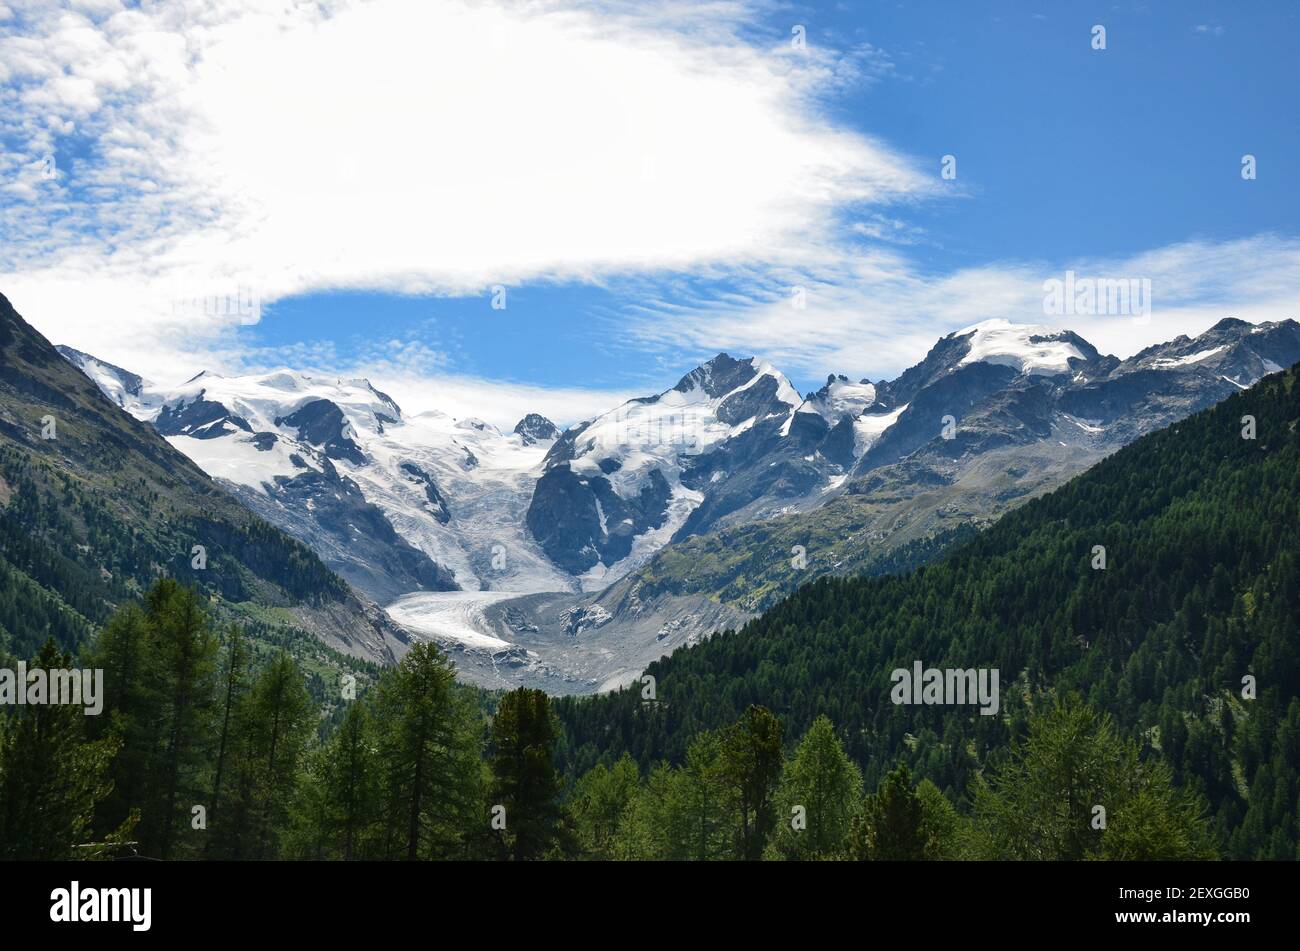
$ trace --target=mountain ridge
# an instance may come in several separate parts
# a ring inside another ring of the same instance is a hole
[[[314,548],[332,568],[382,603],[391,604],[412,630],[458,652],[463,675],[487,686],[529,683],[569,693],[624,683],[656,655],[743,621],[800,585],[825,574],[874,573],[934,555],[966,525],[985,525],[1012,506],[1050,490],[1131,440],[1228,396],[1283,362],[1300,359],[1300,324],[1222,321],[1202,334],[1149,347],[1125,360],[1102,354],[1075,332],[994,319],[948,334],[894,380],[869,381],[831,373],[822,388],[802,396],[769,361],[720,352],[659,393],[637,398],[562,431],[536,413],[523,416],[510,434],[474,418],[458,419],[437,411],[408,415],[368,381],[316,378],[288,369],[234,378],[205,374],[167,392],[108,379],[109,389],[168,432],[168,440],[219,478],[251,508]],[[82,367],[104,387],[107,364]]]
[[[63,627],[71,641],[84,636],[117,604],[136,595],[162,572],[200,586],[228,615],[247,614],[254,603],[261,622],[306,632],[340,653],[379,663],[392,663],[408,646],[410,638],[374,605],[362,601],[307,548],[260,520],[215,484],[212,478],[149,426],[128,414],[17,314],[6,297],[0,297],[0,479],[6,487],[2,517],[6,541],[0,553],[7,574],[42,604],[78,604],[79,623]],[[11,614],[6,636],[28,648],[38,636],[34,619]]]
[[[1090,362],[1068,358],[1069,385],[1059,384],[1066,374],[1007,377],[1012,370],[995,364],[981,369],[964,362],[969,342],[957,333],[941,339],[924,359],[891,383],[875,384],[879,401],[889,406],[906,397],[908,410],[860,456],[837,496],[818,508],[716,529],[664,549],[635,577],[645,582],[647,592],[703,593],[745,611],[756,611],[820,575],[868,570],[874,561],[889,560],[896,545],[915,544],[949,531],[961,522],[986,523],[1011,504],[1039,495],[1134,439],[1223,399],[1282,363],[1300,359],[1300,326],[1293,319],[1252,325],[1227,318],[1194,338],[1184,337],[1148,348],[1126,360],[1099,355]],[[794,569],[790,556],[795,545],[805,550],[807,565]],[[1065,331],[1054,341],[1081,348],[1074,334]],[[942,415],[952,415],[950,438],[944,438]],[[1176,363],[1186,352],[1201,359]]]

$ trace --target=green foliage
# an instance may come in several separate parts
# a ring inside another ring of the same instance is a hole
[[[569,801],[569,808],[574,824],[578,843],[584,855],[592,858],[607,860],[616,858],[619,829],[638,793],[640,774],[635,762],[626,752],[610,769],[600,763],[578,780]]]
[[[150,619],[146,669],[151,715],[148,719],[152,744],[145,761],[145,804],[139,834],[143,849],[164,859],[173,857],[194,803],[201,803],[207,791],[201,776],[207,758],[211,724],[217,641],[195,591],[163,578],[146,596],[146,610]]]
[[[250,692],[242,720],[245,733],[244,755],[240,759],[240,789],[253,791],[251,806],[254,814],[255,858],[264,858],[277,854],[277,830],[285,826],[307,740],[311,732],[314,713],[301,675],[290,655],[283,653],[259,674]]]
[[[95,827],[101,831],[120,825],[143,802],[147,769],[154,753],[157,725],[154,721],[154,683],[150,673],[151,619],[137,603],[129,603],[111,618],[92,647],[83,653],[82,662],[86,667],[104,669],[104,708],[100,716],[89,720],[86,727],[90,737],[115,737],[120,747],[109,768],[111,792],[97,805]]]
[[[356,664],[321,644],[373,643],[377,628],[353,593],[308,547],[261,520],[170,445],[151,427],[113,405],[88,377],[66,360],[0,296],[0,646],[23,658],[33,657],[48,637],[71,653],[80,650],[117,609],[144,594],[162,576],[171,576],[196,589],[205,608],[222,621],[237,621],[253,639],[271,648],[290,647],[301,662],[336,672]],[[196,543],[206,548],[206,567],[200,571],[191,560]],[[55,438],[44,438],[42,420],[50,416],[56,424]]]
[[[284,855],[297,858],[357,860],[372,859],[434,860],[488,858],[491,842],[488,825],[487,776],[482,759],[484,726],[476,705],[476,694],[455,684],[452,666],[432,644],[415,645],[398,666],[383,673],[374,692],[349,703],[327,741],[308,753],[298,780],[298,793],[285,835]]]
[[[431,643],[416,644],[397,667],[381,678],[374,703],[384,804],[382,857],[408,860],[469,857],[473,832],[487,827],[480,761],[482,726],[467,695],[456,687],[453,665]]]
[[[777,796],[778,832],[768,851],[768,857],[790,860],[822,860],[844,858],[848,856],[850,829],[860,809],[863,792],[861,770],[848,758],[829,718],[820,715],[800,741],[790,761],[786,764]],[[800,824],[795,823],[795,809],[801,809]]]
[[[118,576],[91,575],[61,542],[23,549],[40,509],[79,513],[72,538],[92,538],[97,508],[55,504],[50,494],[81,491],[68,477],[0,468],[0,505],[8,505],[0,547],[0,658],[20,650],[44,667],[71,666],[69,649],[102,622],[81,663],[105,669],[104,714],[87,718],[80,708],[41,705],[0,710],[0,856],[15,858],[97,857],[130,847],[149,857],[404,859],[583,856],[600,859],[1029,858],[1065,859],[1296,858],[1300,714],[1300,389],[1291,370],[1169,430],[1140,440],[1057,492],[1030,503],[938,564],[898,577],[817,581],[738,634],[725,634],[652,665],[660,700],[644,704],[636,690],[580,701],[523,689],[499,697],[456,685],[453,666],[433,645],[416,644],[398,666],[382,671],[316,651],[260,616],[218,638],[210,611],[226,616],[211,594],[166,578],[113,612]],[[953,706],[897,706],[889,702],[889,672],[919,659],[936,667],[994,666],[1003,672],[999,716]],[[342,700],[332,677],[342,667],[360,675],[361,696]],[[80,577],[89,585],[65,601],[47,585]],[[1238,419],[1257,418],[1260,440],[1241,440]],[[1088,567],[1094,544],[1108,547],[1107,570]],[[493,805],[505,806],[505,830],[492,830]],[[561,766],[574,781],[564,801]]]
[[[108,766],[118,748],[114,737],[91,742],[85,735],[85,708],[73,705],[37,704],[22,707],[20,716],[0,717],[0,859],[55,860],[79,857],[79,847],[85,843],[97,805],[111,790]],[[58,649],[52,640],[43,647],[33,663],[44,670],[71,668],[72,658]]]
[[[228,782],[229,769],[235,753],[236,733],[244,695],[247,691],[250,656],[246,638],[240,628],[231,626],[226,641],[226,655],[218,699],[220,723],[211,800],[208,818],[216,824],[223,803],[223,794],[228,791],[222,783]]]
[[[492,746],[493,804],[504,808],[505,827],[502,838],[511,857],[516,860],[538,859],[568,845],[569,836],[558,800],[562,782],[553,764],[553,751],[558,735],[558,724],[551,709],[549,697],[541,690],[520,688],[505,695],[499,703],[491,727]]]
[[[1093,858],[1140,860],[1200,859],[1214,857],[1200,801],[1172,784],[1171,770],[1164,762],[1140,762],[1137,744],[1118,737],[1110,720],[1074,699],[1057,702],[1048,712],[1031,718],[1027,740],[1013,744],[1009,757],[987,780],[976,783],[972,827],[972,849],[975,857],[1044,860],[1074,860]]]
[[[735,840],[735,809],[734,788],[728,783],[722,758],[723,748],[721,737],[715,733],[707,732],[697,737],[688,750],[684,767],[680,772],[674,793],[666,803],[670,813],[665,828],[665,858],[688,858],[699,862],[732,857]],[[679,821],[671,812],[679,812],[683,821]]]
[[[380,857],[380,835],[383,804],[379,747],[372,716],[366,704],[358,702],[349,705],[341,723],[325,746],[312,753],[301,784],[303,789],[295,850],[306,858],[351,860]]]
[[[739,814],[740,855],[747,860],[760,860],[776,820],[773,805],[773,798],[782,768],[781,722],[765,708],[752,704],[737,722],[724,730],[721,745],[721,768],[724,779],[734,794]]]
[[[959,814],[954,806],[930,780],[924,778],[916,787],[915,792],[922,809],[922,826],[925,840],[924,853],[926,858],[932,860],[951,860],[966,857],[964,843],[966,837],[967,820]]]
[[[969,811],[971,782],[981,770],[994,770],[1028,727],[1026,699],[1045,690],[1078,691],[1090,706],[1112,718],[1116,731],[1141,743],[1143,761],[1162,760],[1172,771],[1173,785],[1205,796],[1216,846],[1234,858],[1295,858],[1300,842],[1296,819],[1300,716],[1300,390],[1292,368],[1170,428],[1139,439],[1058,490],[1025,504],[939,562],[896,577],[823,579],[805,587],[738,632],[725,632],[650,665],[660,701],[647,706],[633,689],[595,698],[562,698],[555,703],[566,733],[563,768],[578,775],[599,760],[629,752],[643,769],[660,762],[682,764],[693,737],[736,721],[751,704],[765,704],[798,736],[824,714],[835,724],[870,787],[900,760],[947,795],[961,812]],[[919,660],[938,668],[996,668],[1002,673],[1000,715],[983,717],[967,706],[895,705],[889,701],[890,672]],[[1240,419],[1247,414],[1257,419],[1259,439],[1242,439]],[[1095,545],[1107,548],[1107,569],[1090,567]],[[1259,685],[1253,700],[1241,696],[1247,674]]]
[[[196,591],[164,578],[148,591],[142,606],[128,605],[108,622],[102,636],[84,656],[84,665],[105,670],[105,703],[103,713],[88,728],[96,737],[114,738],[122,745],[109,770],[114,792],[100,804],[95,827],[103,834],[125,822],[134,809],[139,811],[138,838],[142,852],[165,859],[192,854],[197,841],[190,833],[192,806],[208,802],[206,776],[213,722],[217,643]]]
[[[739,525],[684,539],[662,549],[637,576],[641,596],[647,598],[666,593],[679,595],[699,592],[744,611],[755,612],[766,610],[804,584],[828,575],[878,576],[903,572],[932,561],[951,548],[975,535],[978,529],[970,521],[948,526],[941,517],[932,533],[907,540],[905,531],[879,542],[882,525],[896,522],[895,501],[882,505],[857,495],[845,495],[816,510]],[[789,554],[797,544],[809,554],[805,567],[795,568]],[[865,537],[873,537],[873,544],[864,543]]]
[[[930,858],[923,803],[911,785],[911,777],[906,765],[900,765],[886,776],[878,791],[867,798],[862,815],[853,834],[853,854],[859,860],[899,860],[916,861]]]
[[[484,754],[486,694],[456,684],[453,666],[432,644],[419,644],[356,699],[318,703],[311,692],[312,677],[287,650],[270,652],[232,625],[219,640],[196,590],[163,578],[140,600],[114,613],[81,662],[105,670],[104,710],[100,717],[84,717],[80,708],[31,707],[20,717],[0,717],[0,799],[11,820],[29,833],[12,837],[7,854],[67,855],[86,840],[83,858],[125,850],[151,857],[235,859],[279,858],[402,859],[486,858],[499,843],[489,828],[489,775]],[[509,749],[516,730],[528,767],[511,790],[525,855],[559,841],[566,820],[555,800],[560,781],[550,765],[557,729],[542,694],[520,707],[509,701],[499,727],[498,749]],[[28,755],[37,723],[46,724],[39,736],[63,766],[42,784],[32,780],[31,769],[49,770],[49,764]],[[319,739],[318,726],[325,710],[338,710],[335,726]],[[40,792],[44,818],[35,817],[32,791]],[[550,789],[549,812],[538,796]]]
[[[579,777],[564,803],[554,762],[559,729],[546,694],[525,688],[501,696],[492,717],[490,756],[485,760],[483,694],[460,688],[448,659],[430,644],[419,644],[366,695],[349,702],[326,741],[314,742],[317,708],[295,659],[284,651],[253,668],[242,631],[229,630],[220,648],[192,589],[161,580],[139,605],[127,605],[112,618],[86,660],[105,669],[104,716],[87,718],[79,707],[37,705],[0,720],[0,825],[4,857],[96,857],[128,849],[156,857],[366,859],[587,858],[674,860],[1013,857],[1183,858],[1213,855],[1199,799],[1173,785],[1168,765],[1119,738],[1110,722],[1077,700],[1026,718],[1026,735],[974,789],[974,815],[968,821],[929,780],[912,787],[908,768],[899,764],[864,801],[862,778],[830,720],[820,716],[783,761],[781,722],[767,709],[752,705],[734,722],[692,738],[682,765],[657,764],[644,779],[630,754]],[[43,667],[69,667],[72,660],[50,641],[37,659]],[[1107,803],[1109,827],[1089,830],[1087,802]],[[490,827],[496,805],[504,807],[505,828]],[[206,821],[191,820],[193,806],[205,806]]]

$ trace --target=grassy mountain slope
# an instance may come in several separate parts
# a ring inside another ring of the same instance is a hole
[[[825,578],[808,585],[739,632],[728,632],[652,665],[657,700],[645,703],[639,687],[597,699],[558,701],[567,732],[566,765],[576,773],[626,749],[645,764],[663,758],[679,762],[692,735],[736,720],[749,704],[763,704],[785,720],[787,735],[800,736],[818,714],[828,714],[871,785],[900,756],[960,803],[974,773],[1001,759],[1045,687],[1077,691],[1144,744],[1145,755],[1165,757],[1181,782],[1204,794],[1226,853],[1237,857],[1296,858],[1300,832],[1296,820],[1300,745],[1300,384],[1294,367],[1169,428],[1143,437],[1055,491],[1029,502],[936,564],[899,576],[856,579]],[[935,668],[997,668],[1001,675],[1001,711],[984,717],[972,706],[908,706],[890,702],[890,673],[918,661]],[[1254,417],[1258,438],[1242,438],[1245,416]],[[1094,547],[1106,547],[1106,568],[1093,568]]]
[[[329,650],[366,661],[388,663],[405,648],[404,635],[374,606],[363,602],[307,548],[253,515],[153,430],[118,408],[16,313],[7,299],[0,295],[0,648],[29,657],[50,634],[66,648],[75,648],[119,604],[141,593],[156,576],[167,574],[202,588],[219,614],[237,617],[266,640],[301,639],[312,634]],[[194,568],[195,545],[206,549],[206,567]]]
[[[933,468],[905,462],[881,468],[820,508],[726,528],[673,543],[631,578],[642,585],[643,596],[701,593],[744,612],[761,612],[802,585],[824,576],[879,575],[918,566],[1016,505],[1053,488],[1102,458],[1103,453],[1063,449],[1049,443],[988,451],[959,473],[943,474]],[[804,550],[804,564],[798,566],[793,557],[796,545]]]

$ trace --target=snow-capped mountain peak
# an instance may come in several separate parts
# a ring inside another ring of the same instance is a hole
[[[817,413],[833,426],[844,416],[857,417],[877,402],[877,387],[867,379],[856,383],[843,374],[828,376],[826,384],[822,388],[808,396],[798,408],[800,413]]]
[[[1066,460],[1089,460],[1300,359],[1300,326],[1293,321],[1254,325],[1227,318],[1202,334],[1151,347],[1125,361],[1103,355],[1073,332],[990,319],[939,339],[921,361],[895,379],[876,382],[836,373],[805,399],[771,362],[719,353],[660,393],[632,400],[564,432],[539,414],[529,413],[509,433],[473,416],[457,417],[436,409],[405,416],[394,400],[365,379],[323,378],[286,368],[234,377],[206,371],[169,390],[70,347],[61,351],[121,407],[153,424],[165,438],[261,514],[314,547],[330,565],[377,600],[454,587],[519,593],[602,588],[640,566],[667,544],[700,533],[818,507],[840,493],[860,491],[890,466],[940,484],[969,461],[1044,443]],[[941,420],[954,418],[953,439],[942,437]]]
[[[710,400],[721,399],[757,385],[772,390],[773,395],[780,401],[791,407],[797,406],[801,401],[798,393],[785,376],[770,363],[757,357],[738,360],[723,351],[682,377],[672,390],[658,395],[662,400],[671,392],[689,394],[696,390],[700,391]]]
[[[654,396],[634,399],[566,433],[550,452],[549,464],[569,464],[584,470],[600,470],[602,462],[617,461],[620,471],[639,470],[662,466],[677,467],[677,455],[699,453],[748,429],[758,420],[777,415],[784,417],[803,401],[789,380],[769,363],[755,358],[736,360],[723,352],[684,376],[675,386]]]
[[[458,420],[455,425],[459,429],[471,430],[476,432],[489,433],[500,435],[500,431],[495,427],[479,418],[473,417],[466,417]]]
[[[138,375],[86,353],[67,346],[61,345],[55,348],[61,355],[84,373],[111,399],[119,406],[135,415],[147,383]]]
[[[1121,372],[1138,369],[1156,370],[1191,369],[1226,381],[1239,388],[1250,385],[1262,375],[1283,369],[1300,341],[1300,326],[1294,319],[1253,324],[1228,316],[1195,337],[1181,335],[1171,341],[1146,348],[1121,364]]]
[[[753,467],[767,467],[767,452],[778,442],[792,446],[800,440],[789,435],[790,423],[803,400],[785,375],[761,358],[736,359],[722,352],[683,376],[673,388],[652,396],[635,399],[566,432],[552,446],[528,512],[529,528],[552,560],[583,579],[584,586],[602,586],[638,566],[686,526],[708,494],[730,479],[745,479]]]
[[[1056,330],[1045,326],[1015,324],[1005,319],[995,318],[978,323],[948,336],[955,338],[967,338],[968,349],[958,366],[979,362],[1012,367],[1020,373],[1030,375],[1053,375],[1071,372],[1075,361],[1086,362],[1096,358],[1097,351],[1071,331]]]
[[[142,399],[154,421],[171,417],[197,405],[208,407],[202,415],[216,415],[218,406],[233,421],[242,421],[252,433],[275,431],[282,425],[281,421],[296,414],[310,404],[324,401],[336,407],[346,423],[368,430],[381,430],[402,420],[402,411],[393,399],[374,387],[365,379],[322,379],[294,370],[284,368],[262,373],[226,377],[206,370],[173,389],[150,388]]]
[[[537,413],[529,413],[516,424],[513,431],[525,445],[534,445],[541,442],[550,442],[557,438],[561,435],[560,431],[551,420]]]
[[[406,417],[395,400],[364,378],[322,377],[284,367],[266,372],[227,376],[208,371],[172,389],[142,387],[130,412],[153,423],[162,435],[211,475],[223,480],[260,514],[311,544],[345,577],[380,601],[417,590],[504,587],[510,590],[566,590],[574,581],[547,561],[523,527],[523,517],[550,441],[527,442],[475,417],[455,417],[435,409]]]

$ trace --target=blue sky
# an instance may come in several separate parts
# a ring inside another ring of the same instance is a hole
[[[1300,270],[1300,130],[1295,121],[1297,11],[1288,3],[647,3],[635,13],[590,1],[527,12],[512,4],[341,3],[329,15],[285,13],[278,33],[244,8],[213,2],[210,29],[186,52],[142,37],[194,32],[177,14],[115,10],[114,0],[80,3],[79,24],[40,5],[0,7],[5,152],[0,286],[46,334],[160,378],[213,365],[228,371],[285,363],[372,378],[404,401],[503,420],[536,406],[568,422],[622,395],[660,389],[718,349],[769,357],[806,391],[834,372],[880,379],[918,360],[935,337],[990,316],[1043,324],[1041,282],[1066,270],[1152,279],[1157,318],[1140,326],[1103,316],[1070,324],[1104,349],[1124,353],[1235,314],[1254,320],[1294,316]],[[255,291],[261,320],[231,320],[228,307],[176,307],[175,301]],[[430,66],[423,36],[443,36],[444,64]],[[54,182],[33,172],[48,152],[60,168]],[[956,156],[957,179],[940,179],[942,155]],[[1257,156],[1258,179],[1241,179],[1245,153]],[[793,287],[807,288],[807,309],[788,307]],[[1092,49],[1093,24],[1106,27],[1106,50]],[[489,306],[495,285],[506,287],[506,309]],[[138,301],[166,285],[162,306]]]
[[[928,248],[924,259],[935,268],[1027,256],[1129,255],[1196,236],[1220,240],[1294,227],[1300,205],[1300,127],[1290,120],[1286,90],[1296,88],[1295,43],[1300,34],[1297,5],[1280,2],[1253,4],[1162,3],[1124,4],[979,3],[933,4],[943,15],[924,14],[924,4],[869,3],[827,17],[832,35],[858,35],[897,53],[898,73],[907,77],[845,97],[834,112],[916,155],[957,154],[961,176],[974,191],[970,200],[918,208],[916,217],[941,246]],[[1269,170],[1246,188],[1238,173],[1242,152],[1256,153]],[[1107,50],[1095,52],[1086,41],[1095,22],[1107,26]]]

